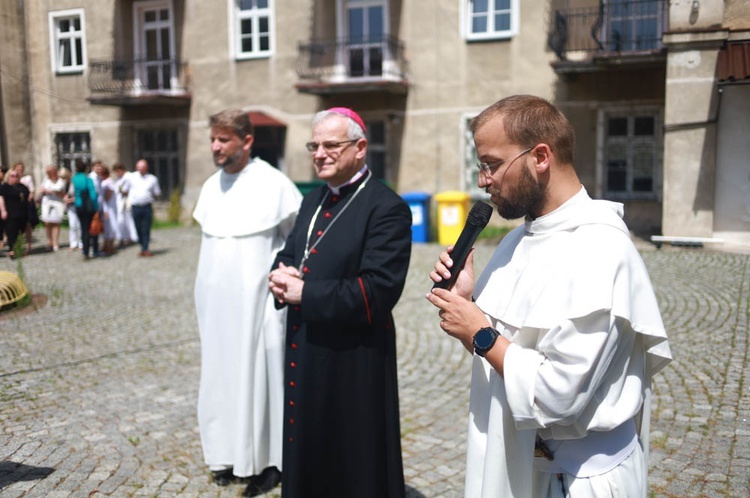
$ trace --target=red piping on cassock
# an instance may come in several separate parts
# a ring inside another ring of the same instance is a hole
[[[366,309],[367,315],[368,324],[372,324],[372,322],[369,304],[365,290],[363,279],[359,276],[358,278],[363,296]]]

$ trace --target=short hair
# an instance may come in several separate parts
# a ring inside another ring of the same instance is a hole
[[[347,132],[347,138],[351,140],[356,140],[366,138],[364,131],[361,126],[348,116],[331,110],[324,110],[318,112],[313,116],[312,123],[313,128],[319,123],[334,116],[343,117],[347,119],[349,124]]]
[[[115,162],[112,167],[112,170],[115,171],[125,170],[123,163],[118,161],[119,162]]]
[[[242,139],[249,135],[253,135],[254,131],[254,127],[249,117],[248,113],[239,109],[226,109],[210,116],[209,121],[209,127],[227,128],[232,129],[237,136]]]
[[[75,172],[78,173],[85,172],[87,167],[85,162],[83,160],[77,159],[75,162]]]
[[[541,142],[547,144],[558,159],[563,164],[573,164],[573,153],[575,146],[575,132],[570,122],[558,108],[545,99],[530,95],[515,95],[505,98],[491,105],[470,121],[469,128],[474,133],[479,128],[495,117],[502,117],[504,130],[509,140],[525,148],[533,147]]]

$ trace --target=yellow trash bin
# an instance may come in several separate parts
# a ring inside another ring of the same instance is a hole
[[[436,194],[434,198],[437,203],[438,242],[442,245],[448,246],[455,243],[464,227],[469,208],[470,198],[469,194],[459,191],[447,191]]]

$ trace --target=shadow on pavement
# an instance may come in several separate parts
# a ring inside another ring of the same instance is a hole
[[[0,489],[17,482],[39,480],[43,479],[55,472],[55,468],[43,467],[38,467],[17,463],[10,461],[4,461],[0,463]]]
[[[426,496],[414,488],[413,488],[408,485],[406,485],[406,498],[426,498]]]

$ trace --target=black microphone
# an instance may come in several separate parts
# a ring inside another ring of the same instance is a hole
[[[451,274],[450,278],[434,283],[433,288],[437,288],[448,289],[452,287],[465,263],[469,253],[477,238],[480,233],[487,225],[491,217],[493,210],[491,206],[483,202],[477,202],[472,208],[468,214],[466,224],[459,237],[450,255],[453,262],[453,267],[449,269]]]

